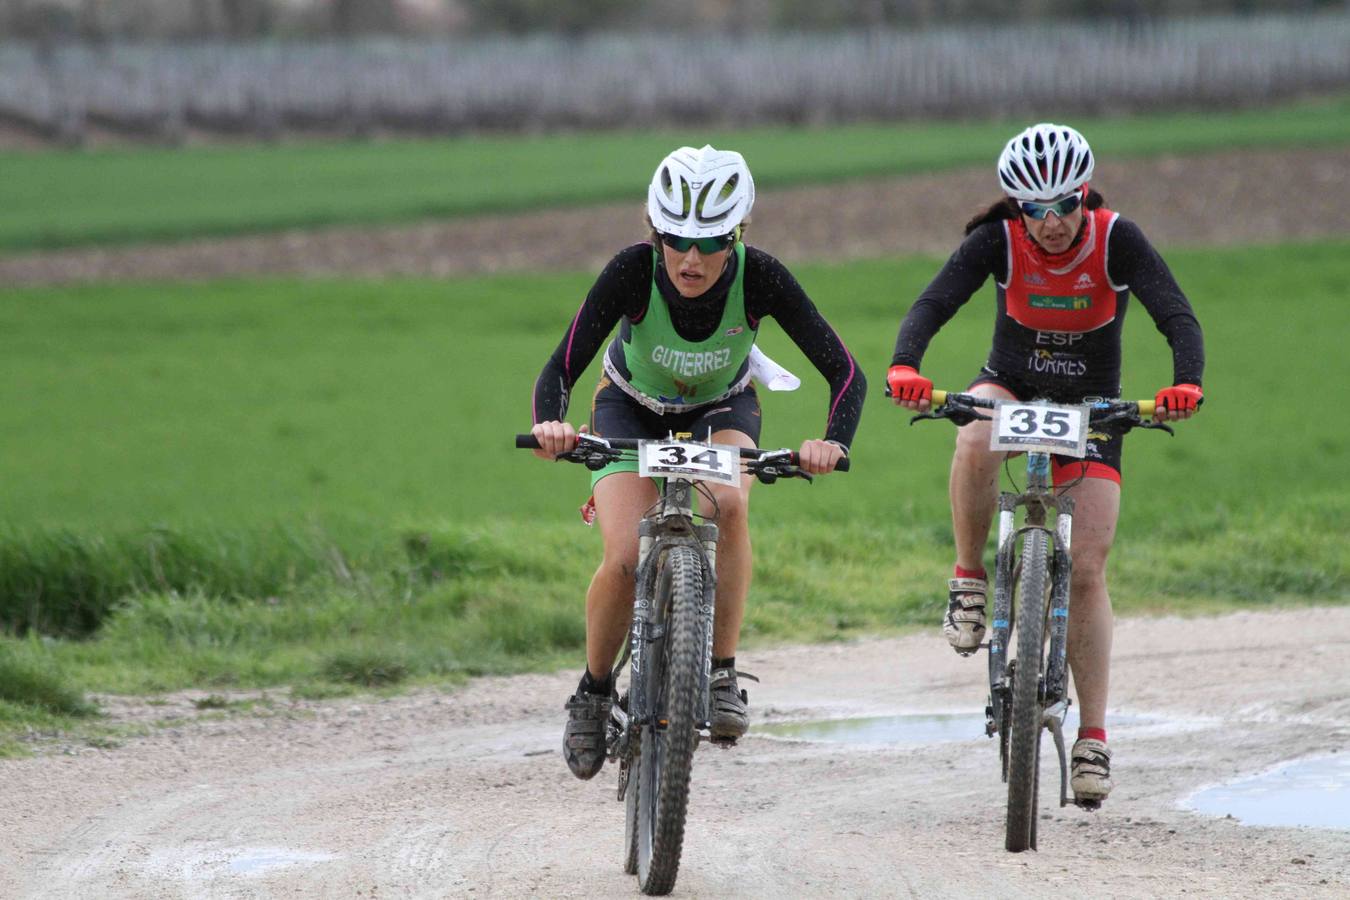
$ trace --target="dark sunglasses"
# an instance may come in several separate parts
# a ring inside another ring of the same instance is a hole
[[[1077,192],[1054,203],[1040,203],[1028,201],[1021,201],[1019,205],[1021,212],[1034,220],[1044,220],[1051,211],[1061,218],[1070,214],[1080,207],[1082,197]]]
[[[699,238],[692,238],[662,233],[659,236],[662,243],[679,253],[687,253],[691,247],[697,247],[701,254],[708,255],[723,251],[729,248],[735,243],[736,236],[734,232],[719,236]]]

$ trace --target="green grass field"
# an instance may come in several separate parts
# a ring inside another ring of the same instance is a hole
[[[660,159],[676,145],[708,141],[743,151],[763,187],[892,174],[908,174],[989,161],[990,153],[1024,122],[996,122],[866,125],[816,130],[768,128],[708,133],[677,131],[463,139],[148,150],[144,149],[0,154],[5,215],[0,218],[0,253],[45,248],[187,238],[338,224],[366,224],[609,201],[642,200],[643,186]],[[1350,145],[1350,94],[1269,109],[1111,118],[1071,117],[1101,155],[1112,158],[1262,146]]]
[[[160,284],[12,290],[0,293],[0,324],[9,344],[0,368],[11,401],[0,406],[7,451],[0,460],[0,521],[22,529],[63,527],[107,533],[159,524],[190,529],[314,521],[347,525],[503,516],[562,522],[572,516],[559,491],[584,492],[585,473],[541,464],[510,447],[510,435],[529,426],[530,387],[594,276],[571,274],[379,282],[256,281],[189,285]],[[1125,473],[1130,484],[1184,483],[1192,494],[1183,513],[1195,515],[1197,496],[1233,509],[1287,504],[1289,496],[1324,496],[1336,478],[1348,431],[1336,422],[1313,420],[1315,390],[1345,383],[1346,366],[1338,348],[1350,319],[1341,295],[1350,274],[1349,244],[1332,242],[1291,247],[1176,251],[1168,258],[1199,312],[1209,343],[1206,411],[1174,437],[1131,435]],[[851,347],[875,385],[855,448],[859,474],[764,490],[759,501],[776,516],[879,520],[942,519],[951,428],[938,423],[911,428],[877,391],[903,311],[939,264],[934,258],[801,267],[795,273]],[[771,321],[760,333],[765,349],[804,376],[804,388],[795,394],[765,394],[765,443],[792,444],[821,432],[827,405],[825,385]],[[992,289],[988,285],[934,342],[924,369],[946,387],[963,387],[984,359],[992,317]],[[1149,397],[1171,377],[1170,354],[1142,307],[1134,304],[1126,324],[1126,394]],[[1149,534],[1179,510],[1170,491],[1132,491],[1124,534]],[[572,418],[583,420],[593,372],[580,384]]]
[[[528,427],[530,387],[592,277],[578,274],[442,281],[340,282],[270,281],[17,290],[0,292],[0,327],[8,338],[0,370],[8,401],[0,405],[0,616],[12,633],[1,639],[0,731],[65,723],[87,714],[80,691],[289,684],[306,693],[553,666],[577,659],[583,638],[581,596],[599,551],[599,536],[576,521],[587,473],[511,449],[511,435]],[[1123,515],[1111,569],[1117,610],[1187,612],[1280,604],[1346,602],[1350,492],[1342,478],[1350,431],[1332,412],[1350,373],[1341,346],[1350,322],[1343,295],[1350,278],[1350,242],[1170,253],[1169,261],[1197,307],[1208,341],[1207,406],[1173,438],[1142,432],[1128,438]],[[750,641],[820,640],[933,623],[950,554],[946,477],[954,431],[946,422],[910,427],[879,391],[900,316],[939,262],[914,259],[802,267],[796,274],[859,358],[873,384],[849,474],[755,489],[757,572],[745,634]],[[793,445],[823,429],[826,386],[771,321],[761,331],[766,350],[805,378],[798,394],[765,395],[765,445]],[[963,387],[987,351],[993,293],[986,288],[936,339],[923,368],[944,387]],[[1171,379],[1169,352],[1142,308],[1133,307],[1126,325],[1126,395],[1146,398]],[[582,421],[593,373],[585,377],[571,418]]]

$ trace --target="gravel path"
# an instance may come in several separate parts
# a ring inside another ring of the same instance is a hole
[[[636,189],[633,203],[378,228],[339,228],[129,248],[72,250],[0,257],[0,284],[22,285],[119,280],[202,279],[246,275],[292,275],[316,277],[444,276],[524,270],[598,270],[618,248],[643,237],[641,191]],[[1094,183],[1116,210],[1137,221],[1157,246],[1267,243],[1350,234],[1350,147],[1280,151],[1266,150],[1100,163]],[[947,255],[959,241],[963,222],[997,197],[990,166],[936,174],[807,188],[761,191],[749,240],[788,262],[861,258],[920,252]]]
[[[703,748],[696,754],[689,821],[676,897],[1203,897],[1326,898],[1350,896],[1350,816],[1345,830],[1259,827],[1189,811],[1184,800],[1200,788],[1296,759],[1350,753],[1350,610],[1344,607],[1191,618],[1126,619],[1117,624],[1111,717],[1117,789],[1099,813],[1061,808],[1042,798],[1038,853],[1008,854],[1002,848],[1003,802],[996,748],[976,727],[966,739],[945,742],[845,744],[767,737],[764,723],[840,717],[981,712],[984,702],[983,659],[959,660],[935,631],[903,638],[745,652],[741,663],[764,680],[752,689],[753,732],[730,752]],[[623,806],[615,802],[613,769],[584,784],[569,776],[559,751],[563,703],[575,673],[564,674],[480,679],[456,693],[423,692],[392,699],[283,704],[271,716],[204,717],[184,695],[152,707],[123,702],[115,711],[122,719],[170,718],[172,725],[118,747],[0,762],[0,897],[619,897],[636,895],[635,881],[621,872]],[[1053,752],[1046,748],[1041,784],[1057,784]]]
[[[1350,897],[1350,830],[1256,827],[1190,812],[1184,800],[1200,788],[1292,760],[1350,753],[1350,608],[1188,618],[1128,619],[1118,623],[1113,671],[1112,734],[1118,789],[1099,814],[1042,804],[1039,853],[1012,855],[1002,851],[1002,789],[994,744],[979,735],[957,742],[845,744],[776,739],[756,731],[732,752],[699,750],[679,897],[1053,896]],[[619,861],[623,817],[610,770],[590,784],[572,780],[558,754],[562,702],[575,674],[567,674],[480,679],[456,693],[425,691],[394,699],[275,703],[270,713],[225,716],[196,709],[197,695],[107,701],[115,722],[168,722],[112,748],[54,747],[32,760],[0,760],[0,897],[592,897],[636,894]],[[0,259],[0,284],[261,274],[317,276],[445,275],[525,269],[594,269],[623,242],[640,237],[637,204],[374,230],[346,229],[107,251],[76,251]],[[1302,150],[1102,164],[1095,184],[1161,246],[1266,242],[1350,234],[1350,150]],[[752,689],[755,723],[912,713],[979,713],[983,706],[982,662],[957,659],[935,633],[904,638],[745,652],[742,663],[764,680]],[[752,241],[792,262],[951,250],[965,216],[992,197],[984,168],[932,176],[762,193]],[[1057,778],[1048,753],[1043,784]]]

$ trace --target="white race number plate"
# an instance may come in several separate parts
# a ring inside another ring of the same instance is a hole
[[[644,477],[674,476],[689,479],[737,485],[739,477],[739,450],[735,447],[724,445],[698,444],[675,441],[641,441],[638,446],[639,474]]]
[[[1004,451],[1040,451],[1078,458],[1085,457],[1089,417],[1089,406],[1064,406],[1038,402],[996,401],[990,449]]]

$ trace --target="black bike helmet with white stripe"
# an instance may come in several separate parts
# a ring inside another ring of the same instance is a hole
[[[1065,197],[1088,182],[1093,174],[1094,159],[1086,139],[1072,127],[1048,123],[1042,123],[1029,127],[1007,142],[999,158],[998,171],[1001,186],[1007,195],[1019,201],[1049,201]]]
[[[753,181],[742,154],[734,151],[720,151],[706,145],[700,149],[683,147],[669,154],[656,169],[649,187],[647,210],[652,224],[659,232],[692,238],[720,236],[731,233],[750,213],[755,197]]]

